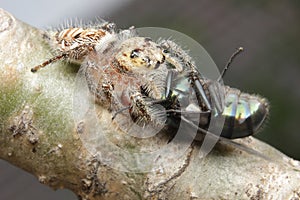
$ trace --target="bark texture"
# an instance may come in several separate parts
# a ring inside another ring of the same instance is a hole
[[[163,155],[155,162],[162,163],[158,168],[149,168],[147,173],[133,173],[111,167],[110,160],[103,161],[100,155],[110,155],[110,150],[99,147],[96,152],[88,151],[79,136],[86,133],[91,125],[88,120],[76,121],[73,117],[74,86],[76,77],[79,67],[62,62],[56,63],[37,73],[31,73],[30,68],[42,62],[51,56],[51,51],[45,41],[43,32],[17,20],[4,10],[0,10],[0,157],[5,160],[35,175],[40,182],[54,188],[67,188],[73,191],[82,199],[227,199],[300,199],[300,166],[299,162],[287,157],[272,147],[252,137],[237,141],[242,144],[263,154],[267,159],[224,144],[217,144],[207,157],[200,157],[200,143],[196,142],[189,146],[182,156],[173,160],[167,155]],[[121,147],[128,146],[135,150],[138,143],[138,148],[144,150],[150,147],[160,147],[164,138],[151,139],[146,142],[134,139],[130,140],[111,125],[111,114],[101,108],[96,106],[100,126],[109,132],[111,138],[118,141]],[[122,169],[135,167],[140,164],[125,161],[119,163]],[[174,155],[181,144],[174,144]],[[164,154],[170,154],[169,150]]]

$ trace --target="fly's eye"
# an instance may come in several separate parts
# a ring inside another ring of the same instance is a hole
[[[130,55],[130,58],[135,58],[139,56],[139,53],[140,49],[136,49],[132,50],[132,51]]]

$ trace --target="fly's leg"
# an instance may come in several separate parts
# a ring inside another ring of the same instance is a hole
[[[179,61],[175,64],[172,62],[171,64],[175,65],[175,68],[179,73],[182,68],[183,71],[187,71],[189,74],[189,78],[191,82],[191,84],[194,88],[200,103],[201,101],[209,112],[212,108],[211,104],[208,97],[209,95],[204,91],[208,91],[204,81],[204,77],[199,73],[192,58],[178,45],[174,42],[169,40],[163,40],[160,44],[164,51],[163,51],[165,55],[166,59],[168,62],[170,57],[175,57]],[[167,77],[167,85],[169,84],[170,85],[172,81],[171,77]],[[168,90],[166,90],[166,94],[168,94]],[[169,54],[172,56],[167,56],[167,54]],[[202,82],[199,80],[203,80]],[[169,75],[172,76],[172,74]]]
[[[131,109],[130,108],[130,106],[129,106],[122,108],[116,111],[114,115],[112,116],[112,120],[114,120],[117,116],[118,115],[122,113],[123,111]]]
[[[210,103],[207,97],[207,95],[205,91],[204,90],[203,85],[205,84],[201,84],[199,77],[193,73],[190,76],[192,84],[193,84],[196,91],[197,96],[200,96],[200,100],[202,100],[199,102],[203,102],[206,107],[206,109],[210,111],[211,110],[212,110],[211,104]],[[207,88],[206,89],[207,91]]]
[[[168,96],[171,95],[171,88],[173,79],[174,71],[170,70],[169,70],[167,74],[166,83],[165,94],[165,98],[166,98],[170,97]]]

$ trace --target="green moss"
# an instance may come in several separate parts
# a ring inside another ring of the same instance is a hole
[[[0,90],[0,120],[2,123],[6,121],[11,115],[12,117],[12,113],[17,112],[19,111],[21,107],[24,107],[24,105],[28,98],[29,98],[28,95],[24,95],[23,96],[24,92],[22,84],[18,83],[20,84],[16,84],[15,87],[10,88],[6,87],[2,87]]]

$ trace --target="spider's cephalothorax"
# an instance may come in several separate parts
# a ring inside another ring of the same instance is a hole
[[[60,31],[50,31],[48,34],[49,42],[56,55],[55,57],[51,58],[43,63],[32,68],[31,71],[34,72],[50,64],[59,60],[68,60],[72,62],[81,64],[83,60],[89,52],[93,51],[97,43],[102,39],[109,35],[114,34],[115,30],[115,24],[111,23],[103,23],[102,25],[95,27],[91,26],[83,27],[72,27],[66,28]]]

